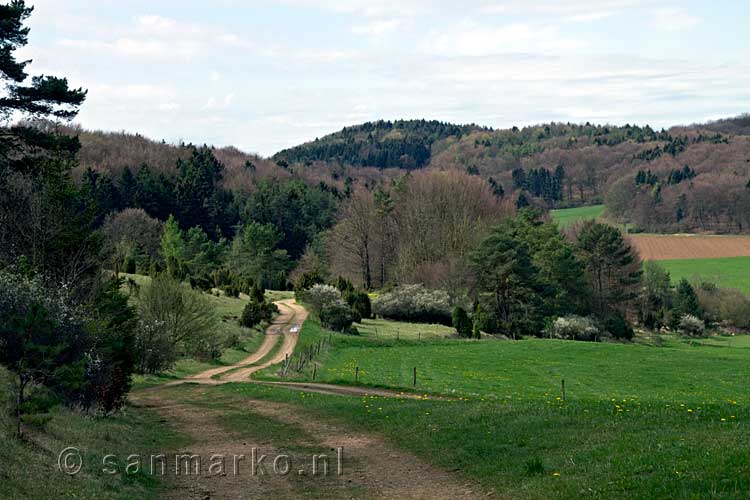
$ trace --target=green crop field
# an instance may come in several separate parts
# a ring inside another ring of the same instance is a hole
[[[721,287],[738,289],[746,293],[750,293],[750,257],[727,257],[723,258],[685,259],[658,261],[661,265],[669,271],[674,283],[683,278],[693,281],[710,281]]]
[[[562,228],[566,227],[576,222],[600,218],[604,210],[604,205],[594,205],[590,206],[584,206],[575,208],[552,210],[550,212],[552,219]]]

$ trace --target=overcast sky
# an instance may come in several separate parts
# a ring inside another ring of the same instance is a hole
[[[30,72],[67,76],[73,84],[90,90],[77,122],[88,128],[135,131],[156,139],[230,145],[266,155],[346,126],[373,119],[422,118],[504,127],[554,121],[651,124],[658,127],[724,117],[750,111],[750,64],[746,62],[750,41],[747,31],[750,19],[745,1],[628,0],[512,1],[342,0],[179,0],[29,0],[37,8],[31,18],[30,46],[22,54],[35,59]]]

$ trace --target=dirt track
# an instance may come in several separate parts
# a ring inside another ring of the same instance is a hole
[[[340,446],[345,456],[343,474],[321,479],[304,474],[259,477],[247,474],[212,474],[203,467],[200,474],[175,476],[164,498],[182,500],[273,498],[281,500],[297,498],[415,500],[468,500],[487,497],[474,485],[461,481],[455,476],[387,443],[377,435],[353,431],[329,421],[324,422],[293,405],[246,399],[230,400],[218,396],[210,406],[212,386],[231,382],[264,383],[251,381],[252,373],[282,361],[287,354],[292,354],[307,312],[293,301],[277,302],[282,312],[269,328],[260,349],[235,365],[208,370],[185,379],[131,393],[131,402],[142,407],[150,408],[190,437],[190,447],[177,452],[205,457],[247,455],[256,446],[269,456],[284,454],[297,461],[306,457],[296,455],[303,449],[329,454]],[[418,396],[385,390],[312,383],[279,382],[269,384],[299,391],[350,396],[374,395],[401,398]],[[281,446],[263,433],[262,419],[289,430],[282,435],[301,437],[282,439]],[[227,428],[224,420],[228,414],[259,419],[260,431],[253,425]],[[271,358],[259,364],[271,352],[283,335],[282,347]]]
[[[164,385],[169,386],[191,383],[216,385],[233,382],[249,382],[252,374],[258,371],[283,361],[288,356],[292,355],[298,339],[301,326],[307,317],[307,311],[292,299],[276,302],[280,313],[266,330],[264,340],[259,349],[246,358],[233,365],[215,368],[189,376],[184,379],[171,382]],[[275,347],[281,337],[283,340],[282,346],[272,358],[259,364]]]
[[[643,260],[655,260],[688,259],[750,256],[750,236],[721,236],[684,234],[686,235],[637,235],[629,235],[629,239],[638,252]]]

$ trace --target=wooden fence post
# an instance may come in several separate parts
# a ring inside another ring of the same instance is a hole
[[[417,379],[417,369],[415,366],[413,369],[413,386],[416,387]]]

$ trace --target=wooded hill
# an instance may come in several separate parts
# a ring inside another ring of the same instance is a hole
[[[415,169],[459,170],[488,180],[495,195],[520,206],[533,205],[542,208],[556,208],[605,202],[611,219],[631,224],[635,230],[663,232],[688,231],[725,232],[747,232],[750,224],[750,116],[744,115],[734,118],[661,130],[633,125],[617,126],[557,123],[500,130],[472,125],[458,125],[424,120],[377,121],[351,127],[286,150],[266,159],[231,148],[213,148],[214,155],[225,167],[222,185],[230,191],[251,192],[258,179],[300,178],[311,185],[326,184],[344,192],[356,184],[371,189]],[[125,133],[104,133],[71,128],[69,132],[78,135],[82,143],[79,172],[91,168],[117,178],[125,168],[135,169],[144,164],[168,177],[176,174],[176,161],[190,156],[190,145],[172,145]]]
[[[497,196],[511,197],[518,206],[535,205],[546,209],[606,202],[610,217],[618,221],[630,223],[635,230],[672,232],[679,231],[746,232],[750,224],[750,115],[713,122],[659,130],[633,125],[617,126],[561,123],[497,130],[470,125],[454,127],[439,122],[407,121],[365,123],[279,153],[273,158],[284,163],[301,162],[309,167],[321,164],[356,167],[384,167],[459,170],[487,179]]]

